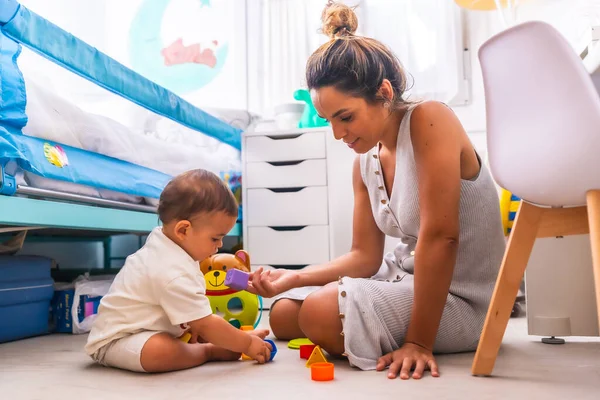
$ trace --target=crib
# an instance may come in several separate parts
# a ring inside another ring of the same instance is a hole
[[[75,237],[103,240],[117,233],[130,233],[143,236],[159,224],[156,209],[160,192],[175,173],[203,165],[193,148],[180,144],[160,142],[146,136],[130,133],[116,122],[95,116],[75,134],[88,139],[98,134],[100,124],[110,135],[99,136],[90,147],[71,145],[54,133],[48,137],[41,129],[35,136],[27,132],[30,127],[36,125],[35,112],[26,112],[36,101],[36,96],[52,96],[25,79],[17,63],[22,45],[67,70],[153,113],[196,133],[214,138],[232,148],[231,157],[238,157],[244,125],[228,123],[241,120],[252,120],[249,116],[218,117],[200,109],[171,92],[138,74],[13,0],[0,0],[0,236],[26,230],[29,236],[52,237]],[[220,171],[225,180],[239,184],[240,169]],[[239,220],[229,236],[241,236],[241,224]],[[159,159],[160,163],[150,164],[149,158]],[[177,167],[160,169],[154,165]],[[61,100],[56,98],[55,102],[59,108]],[[108,147],[110,137],[114,139]]]

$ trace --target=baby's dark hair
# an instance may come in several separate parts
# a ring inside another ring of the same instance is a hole
[[[201,169],[194,169],[177,176],[169,182],[161,193],[158,209],[158,215],[163,224],[178,220],[188,220],[197,215],[203,213],[222,212],[236,218],[238,214],[238,205],[233,194],[225,182],[212,172]]]

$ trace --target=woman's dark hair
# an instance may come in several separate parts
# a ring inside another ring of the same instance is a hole
[[[340,3],[329,1],[322,14],[322,31],[331,38],[328,42],[319,47],[308,59],[306,70],[306,79],[309,90],[330,86],[349,95],[362,98],[372,104],[378,102],[391,101],[392,108],[396,108],[407,102],[402,98],[407,88],[407,81],[406,74],[399,60],[385,45],[375,39],[355,35],[358,25],[358,19],[352,8]],[[394,92],[394,99],[384,99],[378,93],[384,79],[389,79]]]

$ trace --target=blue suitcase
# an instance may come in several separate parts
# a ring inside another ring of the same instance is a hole
[[[51,277],[51,259],[33,256],[0,256],[0,343],[40,335],[48,333],[49,329],[50,303],[54,292],[53,281]]]

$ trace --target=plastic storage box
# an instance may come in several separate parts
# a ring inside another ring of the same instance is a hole
[[[0,256],[0,343],[40,335],[48,333],[49,327],[50,303],[54,292],[53,281],[51,277],[51,259],[33,256]]]

